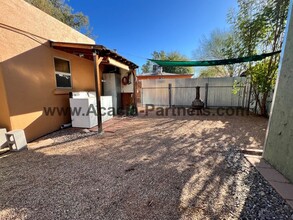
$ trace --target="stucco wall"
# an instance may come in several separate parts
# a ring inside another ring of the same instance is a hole
[[[122,78],[125,77],[129,76],[128,75],[128,71],[123,69],[120,69],[121,75],[121,93],[133,93],[133,84],[134,80],[133,75],[132,73],[130,77],[131,84],[124,85],[122,82]]]
[[[4,83],[3,79],[2,70],[2,66],[0,62],[0,128],[4,128],[11,129],[10,119],[9,115],[9,111],[8,106],[6,92]]]
[[[0,0],[0,41],[2,76],[0,79],[1,112],[6,109],[9,114],[9,118],[1,113],[0,118],[0,125],[4,125],[7,129],[24,129],[27,137],[29,141],[55,130],[59,128],[62,123],[66,123],[70,121],[70,116],[44,116],[43,107],[68,107],[69,104],[68,95],[69,90],[65,91],[56,89],[55,75],[53,59],[55,56],[69,60],[71,65],[73,91],[84,90],[94,90],[93,62],[70,54],[55,50],[49,47],[48,40],[81,43],[94,43],[94,41],[32,6],[22,0]],[[2,107],[2,95],[4,98],[6,93],[7,102]],[[3,92],[3,85],[5,85],[5,92]]]
[[[272,165],[282,173],[293,183],[293,91],[292,87],[293,83],[293,16],[291,12],[287,35],[287,39],[285,45],[282,50],[283,52],[283,57],[281,63],[280,71],[277,82],[277,86],[273,100],[273,106],[270,119],[265,146],[264,155],[265,159],[269,161]],[[292,1],[291,6],[292,8]]]

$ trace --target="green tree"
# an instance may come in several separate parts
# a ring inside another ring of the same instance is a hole
[[[209,37],[203,36],[201,40],[198,48],[194,51],[193,55],[194,59],[199,60],[213,60],[224,59],[235,58],[237,53],[234,46],[237,42],[237,37],[235,36],[233,31],[226,31],[218,29],[212,31]],[[218,66],[214,66],[203,68],[200,71],[199,77],[218,77],[231,76],[229,77],[240,75],[243,69],[241,64],[233,64],[235,65]]]
[[[152,72],[152,65],[153,65],[151,61],[148,60],[145,64],[143,64],[141,69],[142,71],[142,73],[148,73]]]
[[[172,51],[167,53],[163,50],[159,52],[158,51],[154,51],[152,54],[152,59],[159,60],[182,61],[188,61],[189,59],[185,56],[176,51]],[[194,68],[190,67],[185,67],[168,66],[164,67],[161,68],[163,68],[163,72],[179,74],[193,74],[194,72]],[[147,61],[142,67],[142,71],[143,73],[152,72],[154,64],[150,61]]]
[[[229,13],[229,20],[233,27],[235,34],[239,39],[239,43],[234,46],[238,52],[239,56],[250,56],[256,54],[272,52],[280,50],[283,42],[285,28],[287,17],[289,2],[289,0],[261,0],[257,1],[251,0],[238,0],[238,4],[239,10],[237,14],[233,13]],[[275,84],[276,76],[280,57],[279,55],[275,55],[258,62],[250,62],[247,66],[246,64],[247,73],[251,78],[252,86],[257,105],[259,106],[261,115],[266,116],[267,114],[267,110],[266,105],[268,96]]]
[[[201,78],[218,77],[226,77],[228,76],[226,71],[223,66],[212,66],[208,67],[205,67],[201,68],[199,72],[199,76],[197,77]]]
[[[89,25],[89,20],[87,16],[86,16],[81,12],[74,13],[72,8],[68,5],[62,0],[25,0],[29,3],[33,5],[48,14],[64,23],[77,30],[83,32],[88,36],[92,37],[92,30]]]

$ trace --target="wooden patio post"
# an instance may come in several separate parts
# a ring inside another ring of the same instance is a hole
[[[133,102],[136,113],[137,114],[138,114],[137,101],[137,85],[136,70],[134,69],[130,70],[134,73],[132,74],[133,76]]]
[[[172,106],[172,85],[170,82],[168,85],[168,89],[169,103],[169,108],[173,107]]]
[[[205,100],[204,104],[205,106],[203,107],[208,108],[207,101],[208,103],[208,86],[209,86],[207,82],[205,85]]]
[[[102,128],[102,121],[101,104],[101,77],[100,73],[99,66],[103,58],[98,56],[96,52],[97,51],[93,52],[94,66],[95,87],[96,94],[97,112],[98,129],[98,133],[102,133],[103,129]]]

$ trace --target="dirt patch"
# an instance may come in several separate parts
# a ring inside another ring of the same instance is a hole
[[[54,133],[40,140],[38,144],[30,145],[29,150],[13,154],[0,160],[0,219],[161,219],[238,219],[242,217],[254,218],[275,216],[281,219],[289,216],[293,213],[285,203],[244,158],[239,149],[244,147],[253,148],[262,148],[267,120],[256,117],[213,117],[197,116],[193,118],[187,117],[141,117],[123,119],[123,127],[112,133],[105,133],[101,135],[91,132],[84,134],[79,130],[70,129]]]

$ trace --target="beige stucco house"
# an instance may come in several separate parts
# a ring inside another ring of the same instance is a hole
[[[59,129],[62,124],[70,122],[70,115],[60,115],[46,116],[44,113],[44,107],[52,107],[67,108],[69,105],[69,93],[73,91],[97,91],[98,96],[103,94],[102,78],[105,72],[115,70],[121,79],[126,76],[132,78],[131,83],[126,85],[121,84],[121,92],[124,97],[130,97],[134,90],[134,82],[136,65],[114,52],[100,45],[95,45],[95,41],[80,33],[45,13],[22,0],[0,0],[0,88],[0,126],[9,130],[20,129],[24,129],[28,142],[55,130]]]

